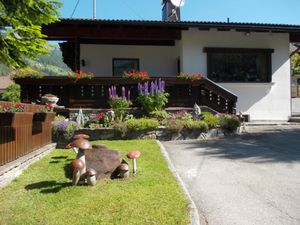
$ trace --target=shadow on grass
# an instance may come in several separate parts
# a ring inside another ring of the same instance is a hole
[[[71,183],[59,183],[55,181],[42,181],[40,182],[39,182],[27,185],[26,187],[25,185],[25,189],[28,190],[40,189],[40,193],[45,194],[57,193],[63,188],[68,187],[72,185]]]
[[[228,137],[223,139],[205,141],[192,141],[185,147],[185,151],[197,151],[197,155],[201,156],[205,156],[225,158],[233,160],[245,160],[251,163],[262,163],[283,162],[288,163],[300,161],[300,129],[278,129],[274,128],[274,130],[263,132],[246,134],[239,136]]]

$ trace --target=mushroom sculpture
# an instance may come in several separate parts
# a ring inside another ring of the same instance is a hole
[[[136,161],[137,158],[140,157],[141,153],[137,150],[135,150],[130,152],[127,154],[127,157],[130,159],[132,159],[133,165],[133,174],[135,175],[137,170]]]
[[[86,173],[87,181],[88,185],[93,186],[97,185],[96,184],[96,179],[97,171],[91,168],[89,169],[88,169]]]
[[[78,134],[74,136],[73,139],[75,140],[83,138],[84,139],[88,139],[91,137],[89,135],[83,134]],[[71,143],[70,143],[65,147],[68,148],[72,148],[75,153],[78,154],[78,148],[74,147],[71,147]]]
[[[85,167],[84,163],[80,160],[78,159],[76,159],[72,161],[73,172],[72,183],[73,185],[77,185],[79,181],[81,176],[81,172],[84,168]]]
[[[76,159],[80,159],[83,163],[84,164],[84,168],[81,171],[81,178],[84,179],[85,179],[86,167],[86,163],[84,151],[90,149],[92,149],[92,146],[88,140],[81,138],[74,140],[71,144],[70,142],[70,146],[74,148],[74,147],[79,149],[77,154]]]
[[[129,167],[127,163],[121,163],[119,167],[118,168],[120,177],[123,178],[128,178],[129,176]]]
[[[91,137],[89,135],[83,134],[76,134],[78,135],[74,135],[73,139],[76,139],[74,140],[82,138],[84,139],[88,139]]]

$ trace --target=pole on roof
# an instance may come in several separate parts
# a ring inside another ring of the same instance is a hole
[[[96,0],[93,0],[93,19],[96,19]]]

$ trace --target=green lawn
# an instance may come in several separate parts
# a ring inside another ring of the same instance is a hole
[[[13,225],[40,224],[78,224],[83,225],[102,224],[106,225],[111,224],[146,225],[151,224],[162,225],[189,224],[189,216],[188,203],[171,172],[169,171],[166,163],[155,141],[145,140],[134,140],[132,141],[102,141],[98,143],[104,144],[113,149],[118,150],[125,156],[128,151],[138,149],[142,152],[142,156],[137,160],[138,172],[137,176],[126,180],[119,179],[98,181],[97,186],[93,187],[87,186],[70,186],[70,181],[67,177],[70,169],[69,163],[74,159],[75,155],[71,150],[56,150],[44,158],[33,165],[28,169],[10,185],[4,189],[0,190],[0,225],[13,224]]]

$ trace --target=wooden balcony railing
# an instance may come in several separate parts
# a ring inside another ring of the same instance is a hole
[[[21,97],[23,101],[35,101],[41,98],[42,95],[49,93],[56,95],[60,98],[58,104],[66,107],[67,108],[107,108],[108,93],[108,89],[111,85],[124,86],[131,91],[132,100],[137,96],[137,83],[133,81],[124,79],[120,77],[97,77],[91,80],[79,80],[75,82],[67,77],[44,77],[40,79],[32,79],[28,78],[24,79],[15,79],[15,82],[21,85]],[[205,78],[194,82],[182,80],[175,77],[165,77],[161,78],[166,81],[166,89],[170,94],[168,106],[181,107],[192,107],[196,103],[199,105],[207,106],[220,113],[230,113],[235,114],[235,108],[237,100],[237,96],[228,91],[217,84]]]

